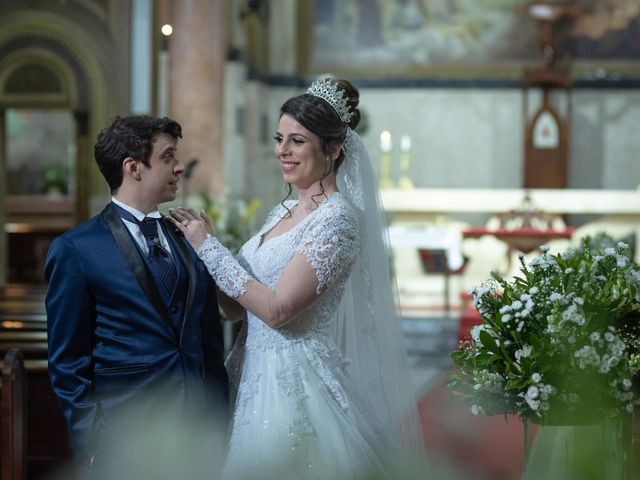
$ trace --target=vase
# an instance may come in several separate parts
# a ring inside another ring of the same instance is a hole
[[[590,424],[581,417],[581,423],[572,425],[565,422],[561,425],[542,425],[526,458],[525,478],[529,480],[533,479],[584,480],[624,480],[627,450],[623,436],[623,421],[619,419],[601,419]]]

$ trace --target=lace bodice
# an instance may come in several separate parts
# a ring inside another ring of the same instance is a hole
[[[280,332],[287,337],[297,337],[306,335],[312,330],[316,331],[325,329],[343,293],[345,280],[348,276],[357,252],[357,219],[353,210],[346,202],[340,194],[335,193],[299,224],[292,229],[278,236],[273,237],[262,243],[263,235],[276,225],[286,211],[282,206],[276,207],[269,216],[263,228],[240,251],[239,260],[250,268],[253,275],[260,281],[271,288],[275,288],[281,274],[295,253],[303,253],[317,275],[318,283],[317,292],[319,296],[316,302]],[[296,202],[290,202],[287,207],[292,208]],[[249,328],[253,326],[250,321]]]
[[[211,236],[198,252],[222,290],[234,298],[244,293],[246,284],[252,277],[274,290],[282,273],[297,252],[304,255],[316,274],[318,282],[317,293],[318,297],[313,305],[284,327],[276,331],[248,312],[249,346],[253,345],[261,348],[276,346],[279,338],[302,338],[313,332],[327,333],[328,324],[341,298],[346,280],[357,255],[358,234],[357,217],[355,211],[337,191],[291,230],[262,242],[264,235],[274,227],[297,202],[289,201],[286,206],[278,205],[271,212],[262,228],[240,250],[237,261]]]

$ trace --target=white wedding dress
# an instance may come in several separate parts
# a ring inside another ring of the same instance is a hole
[[[237,259],[250,275],[274,290],[281,274],[296,252],[303,253],[317,275],[319,296],[313,305],[281,329],[273,329],[250,312],[227,361],[231,387],[232,425],[229,452],[223,476],[229,479],[252,478],[298,478],[331,479],[361,478],[365,474],[374,474],[383,479],[380,425],[346,373],[346,362],[332,335],[332,322],[358,251],[358,220],[355,210],[337,191],[291,230],[262,242],[263,235],[274,227],[287,211],[280,204],[271,213],[262,229],[243,246]],[[289,200],[286,204],[290,210],[298,202]],[[206,253],[202,259],[208,264]]]

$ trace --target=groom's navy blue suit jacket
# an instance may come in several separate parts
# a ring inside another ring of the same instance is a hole
[[[161,420],[163,415],[193,415],[204,407],[210,410],[226,411],[227,376],[223,363],[223,341],[214,284],[205,267],[183,237],[177,235],[167,221],[163,228],[172,247],[173,258],[179,262],[180,280],[173,296],[169,297],[156,283],[143,255],[110,203],[102,213],[55,239],[50,248],[44,273],[49,283],[46,301],[48,320],[49,372],[51,383],[67,421],[76,454],[82,456],[93,451],[102,438],[117,437],[118,426],[138,422]]]

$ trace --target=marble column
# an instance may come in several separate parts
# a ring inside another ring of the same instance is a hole
[[[226,14],[225,0],[183,0],[171,3],[171,16],[170,21],[173,26],[173,34],[169,37],[170,71],[169,116],[180,122],[183,128],[183,137],[178,146],[178,156],[186,164],[195,158],[199,161],[187,185],[183,182],[182,193],[187,186],[190,196],[205,192],[213,196],[221,196],[224,192],[223,172],[224,138],[224,74],[227,46],[227,37],[225,24]]]

